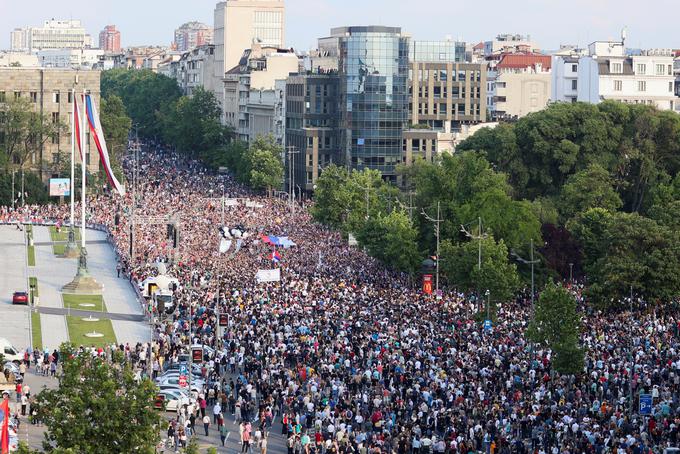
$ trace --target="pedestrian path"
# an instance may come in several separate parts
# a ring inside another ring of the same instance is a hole
[[[0,229],[0,320],[2,324],[0,331],[0,337],[7,338],[17,349],[23,349],[30,345],[30,314],[27,306],[12,305],[12,296],[15,291],[28,291],[27,266],[27,251],[25,243],[25,231],[16,229],[15,225],[2,225]]]
[[[40,315],[42,330],[42,337],[43,349],[47,349],[51,350],[58,349],[61,344],[69,341],[68,329],[67,329],[65,316],[41,313]]]

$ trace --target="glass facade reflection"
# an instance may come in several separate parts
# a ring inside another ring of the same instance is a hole
[[[412,41],[410,44],[409,58],[411,62],[465,62],[465,43],[448,40],[446,41]]]
[[[401,35],[401,29],[394,27],[368,26],[364,27],[343,27],[332,30],[332,35],[339,38],[339,92],[342,116],[342,144],[345,150],[346,158],[353,168],[359,169],[368,168],[380,170],[386,178],[394,178],[395,166],[402,160],[402,132],[408,119],[408,63],[409,39]]]

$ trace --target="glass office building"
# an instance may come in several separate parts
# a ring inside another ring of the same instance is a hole
[[[463,42],[449,40],[439,41],[419,41],[415,40],[410,43],[409,58],[411,62],[465,62],[465,43]]]
[[[347,163],[357,169],[369,168],[380,170],[387,179],[395,179],[395,166],[402,161],[402,138],[404,127],[408,120],[408,63],[409,39],[401,34],[401,29],[397,27],[369,26],[335,28],[331,30],[332,37],[337,38],[339,61],[339,95],[341,106],[341,145],[344,149]]]

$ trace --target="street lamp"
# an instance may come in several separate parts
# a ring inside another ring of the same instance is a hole
[[[470,232],[468,232],[464,225],[461,225],[461,232],[467,237],[473,240],[478,240],[478,271],[481,271],[482,242],[482,239],[486,239],[488,235],[482,233],[482,222],[481,217],[478,217],[478,231],[477,235],[474,235]],[[478,310],[480,310],[480,305],[478,300],[477,305]],[[477,294],[479,300],[479,291],[482,290],[478,288],[478,292]]]
[[[569,270],[570,268],[569,275],[569,280],[570,284],[573,283],[573,263],[569,263]]]
[[[530,260],[527,260],[519,256],[515,251],[511,251],[511,255],[518,261],[524,264],[531,264],[531,302],[532,310],[533,312],[535,292],[534,285],[534,265],[541,261],[538,259],[534,260],[534,246],[533,239],[530,239]]]
[[[487,304],[486,311],[487,313],[486,320],[490,320],[490,292],[488,289],[485,291],[485,295],[487,298]]]

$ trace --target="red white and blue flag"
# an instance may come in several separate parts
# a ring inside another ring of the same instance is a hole
[[[90,94],[84,94],[85,112],[90,131],[100,156],[100,161],[109,182],[115,191],[121,195],[125,195],[125,189],[117,179],[113,172],[106,143],[100,121],[96,106]],[[83,153],[80,141],[79,110],[76,104],[74,111],[76,130],[76,135],[78,138],[78,145],[81,155],[81,161]]]
[[[9,400],[4,398],[3,395],[0,402],[0,452],[3,454],[9,453],[9,443],[10,439],[9,430],[9,423],[10,415]]]
[[[279,263],[281,259],[281,257],[278,251],[274,250],[271,255],[271,258],[272,262],[277,263]]]

